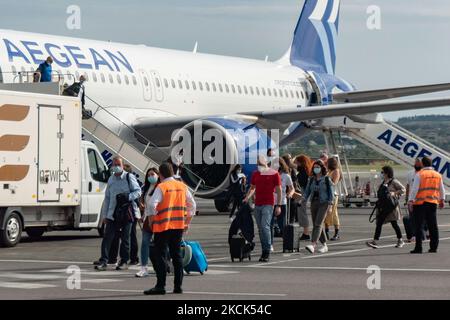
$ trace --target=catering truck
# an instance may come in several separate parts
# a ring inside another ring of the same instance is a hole
[[[45,231],[60,230],[80,230],[101,229],[100,212],[109,172],[108,168],[97,148],[92,142],[81,140],[82,130],[81,104],[78,98],[59,95],[7,90],[0,90],[0,245],[9,247],[14,246],[21,240],[23,230],[32,238],[40,237]]]

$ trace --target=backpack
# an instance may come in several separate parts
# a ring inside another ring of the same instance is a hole
[[[129,201],[119,204],[121,205],[117,204],[113,214],[114,221],[119,228],[125,225],[130,222],[134,222],[135,219],[133,203],[135,201]],[[126,177],[130,191],[131,191],[129,173],[127,173]]]
[[[79,94],[81,89],[81,84],[78,82],[76,82],[74,83],[65,89],[64,88],[63,95],[70,96],[78,97]]]

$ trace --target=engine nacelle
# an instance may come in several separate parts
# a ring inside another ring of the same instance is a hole
[[[276,148],[278,139],[278,131],[259,128],[256,124],[241,120],[222,118],[208,118],[208,119],[191,122],[178,131],[172,138],[171,155],[183,155],[183,169],[180,174],[185,183],[194,189],[199,186],[195,195],[204,198],[216,198],[225,192],[229,184],[229,175],[236,163],[242,165],[244,174],[249,178],[251,174],[257,167],[256,161],[259,154],[266,154],[268,148]],[[201,180],[205,181],[199,184]]]

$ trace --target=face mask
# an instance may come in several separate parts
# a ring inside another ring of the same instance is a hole
[[[149,176],[148,178],[148,182],[151,184],[155,184],[157,182],[158,178],[155,176]]]
[[[316,173],[316,175],[321,173],[322,169],[321,171],[321,168],[314,168],[313,171],[315,175]]]
[[[415,170],[415,171],[419,171],[423,168],[420,166],[414,166]]]
[[[240,170],[235,171],[238,173],[236,174],[241,174],[242,171]]]
[[[112,167],[112,171],[114,174],[118,174],[123,172],[123,168],[119,166],[114,166]]]
[[[258,166],[258,171],[260,172],[264,172],[266,168],[263,166]]]

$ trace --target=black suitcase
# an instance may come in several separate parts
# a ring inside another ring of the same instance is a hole
[[[230,240],[230,254],[232,262],[234,262],[234,259],[239,259],[240,262],[247,258],[250,262],[251,260],[251,252],[252,248],[251,244],[246,241],[243,237],[239,235],[234,235]]]
[[[299,234],[300,230],[300,226],[292,223],[288,223],[290,224],[285,224],[282,234],[283,236],[283,253],[299,251],[299,243],[297,239],[297,235]],[[287,218],[286,216],[285,223],[290,220],[290,202],[288,199],[287,204],[286,212]]]

